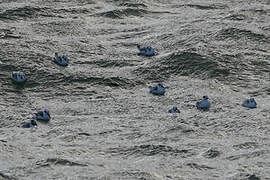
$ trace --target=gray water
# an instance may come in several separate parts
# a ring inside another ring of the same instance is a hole
[[[270,179],[270,115],[269,111],[270,107],[270,4],[269,0],[239,0],[235,1],[221,0],[133,0],[57,0],[1,0],[0,7],[0,145],[0,179],[19,180],[55,179],[128,180],[138,179],[151,180],[221,179],[232,180],[236,179],[247,180]],[[48,107],[53,118],[46,124],[38,122],[38,127],[33,129],[24,129],[20,125],[31,120],[35,112]],[[9,77],[12,71],[24,71],[28,79],[23,88],[13,85]],[[136,44],[151,45],[159,53],[153,57],[137,56]],[[60,67],[51,61],[55,51],[67,55],[71,61],[68,67]],[[162,81],[166,88],[165,96],[152,96],[147,88],[157,83]],[[204,95],[208,95],[212,105],[209,111],[198,111],[194,105]],[[254,96],[259,106],[255,109],[248,109],[241,106],[242,100]],[[182,112],[178,115],[172,115],[167,112],[175,104]]]

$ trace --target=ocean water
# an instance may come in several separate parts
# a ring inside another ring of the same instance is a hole
[[[57,179],[88,180],[172,180],[200,179],[223,180],[249,180],[270,179],[270,100],[270,0],[132,0],[0,0],[0,174],[0,179],[17,180]],[[39,122],[37,128],[25,129],[21,127],[23,123],[32,120],[34,112],[48,108],[53,119],[47,124]],[[14,71],[24,71],[29,80],[22,88],[11,83],[10,74]],[[137,56],[136,44],[150,45],[157,51],[157,55],[152,57]],[[69,57],[70,63],[68,67],[60,67],[51,61],[56,51]],[[164,96],[154,96],[149,93],[148,87],[153,85],[162,81],[167,90]],[[207,94],[212,105],[209,111],[200,111],[195,108],[195,103]],[[255,109],[248,109],[241,106],[242,100],[253,96],[259,106]],[[180,109],[181,113],[177,115],[168,114],[168,109],[175,105]]]

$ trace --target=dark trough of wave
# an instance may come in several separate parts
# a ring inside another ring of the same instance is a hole
[[[95,14],[95,16],[99,16],[115,19],[120,19],[131,16],[136,16],[140,17],[145,16],[143,15],[150,13],[146,10],[140,9],[127,8],[125,9],[118,9],[110,11],[99,13]]]
[[[134,72],[153,80],[160,79],[166,79],[174,75],[180,75],[185,76],[198,77],[203,79],[208,78],[222,78],[222,79],[230,74],[230,71],[218,63],[218,59],[214,59],[213,57],[204,56],[194,52],[182,52],[178,53],[174,53],[156,63],[151,64],[150,67],[141,67]]]
[[[88,64],[95,65],[99,67],[105,68],[120,67],[131,66],[135,65],[131,63],[124,60],[115,60],[109,59],[111,60],[100,60],[85,62],[87,61],[77,61],[76,64]]]
[[[114,176],[121,178],[121,177],[125,177],[127,179],[131,179],[146,180],[146,179],[149,180],[156,180],[156,177],[155,177],[151,174],[147,172],[136,170],[131,170],[129,171],[125,171],[114,173]]]
[[[12,9],[9,9],[4,11],[0,13],[0,19],[7,20],[17,20],[29,18],[44,17],[51,17],[56,16],[51,13],[51,9],[43,7],[44,8],[39,7],[25,6],[24,7],[20,7]]]
[[[135,80],[134,81],[126,78],[120,77],[89,77],[75,76],[73,77],[67,77],[65,78],[65,82],[76,83],[90,83],[94,85],[102,85],[114,87],[133,87],[138,84],[139,84],[143,83]]]
[[[0,29],[0,39],[9,39],[14,38],[12,39],[17,39],[22,38],[14,32],[12,31],[14,30],[8,29]]]
[[[215,168],[205,165],[196,163],[186,163],[185,166],[188,166],[193,169],[202,170],[215,169]]]
[[[54,8],[54,9],[47,7],[39,7],[29,6],[25,6],[23,7],[19,7],[11,9],[3,10],[5,11],[0,12],[0,20],[17,20],[28,19],[32,19],[40,17],[53,17],[64,18],[64,14],[68,14],[66,13],[78,15],[81,14],[88,14],[91,12],[87,9],[83,8],[67,8],[63,9],[63,8],[58,9]]]
[[[181,6],[193,8],[201,10],[212,10],[219,9],[223,9],[227,8],[227,6],[218,4],[203,5],[195,4],[186,4]]]
[[[70,166],[88,166],[85,164],[80,163],[65,159],[59,158],[47,158],[46,160],[42,161],[40,161],[36,162],[36,165],[40,167],[48,166],[51,165],[55,165]]]
[[[124,3],[120,3],[119,6],[132,7],[136,7],[136,8],[140,7],[144,8],[148,7],[144,4],[142,3],[136,3],[122,2]]]
[[[218,40],[233,39],[239,40],[240,39],[251,40],[255,42],[260,42],[269,43],[270,41],[270,37],[266,36],[267,35],[255,33],[249,30],[234,28],[226,28],[228,29],[223,29],[218,32],[216,36],[217,41]]]
[[[180,155],[182,157],[190,157],[194,153],[189,150],[184,149],[182,150],[177,149],[170,146],[162,145],[150,145],[147,144],[143,145],[135,146],[131,147],[113,148],[108,149],[107,153],[110,153],[116,155],[133,156],[145,156],[164,155],[169,155],[176,156]]]

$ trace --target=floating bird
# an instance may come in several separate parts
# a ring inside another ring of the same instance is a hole
[[[137,47],[140,52],[139,51],[138,55],[147,56],[154,56],[155,54],[155,52],[153,48],[149,46],[145,47],[141,47],[140,45],[137,45]]]
[[[197,109],[206,110],[208,110],[210,108],[211,104],[208,100],[209,99],[208,96],[203,96],[203,99],[199,102],[196,103],[196,105]]]
[[[55,53],[55,58],[54,56],[53,61],[57,64],[61,66],[67,66],[68,65],[68,61],[67,57],[63,55],[64,56],[58,56],[58,53]]]
[[[27,80],[26,76],[25,76],[24,72],[12,72],[11,77],[12,81],[17,84],[24,84]]]
[[[31,120],[31,121],[26,123],[21,127],[26,128],[31,128],[37,126],[37,124],[35,120]]]
[[[180,111],[176,106],[172,106],[174,107],[167,112],[172,113],[174,114],[177,113],[180,113]]]
[[[256,108],[257,104],[254,98],[249,98],[251,99],[247,99],[243,101],[242,106],[250,108]]]
[[[164,95],[165,93],[165,89],[162,83],[158,83],[155,87],[150,87],[150,93],[154,94],[155,95]]]
[[[40,111],[36,113],[35,112],[35,116],[36,120],[47,122],[49,121],[51,117],[50,116],[49,110],[47,109],[43,110],[45,111]]]

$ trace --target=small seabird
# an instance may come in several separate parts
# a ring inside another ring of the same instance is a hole
[[[150,93],[154,94],[155,95],[164,95],[165,93],[165,89],[162,83],[158,83],[155,87],[150,87]]]
[[[249,98],[251,99],[247,99],[243,101],[242,106],[250,108],[256,108],[257,104],[254,98]]]
[[[25,76],[24,72],[12,72],[11,77],[12,81],[17,84],[23,84],[27,81],[26,74]]]
[[[197,109],[208,110],[209,109],[211,105],[209,101],[208,100],[208,96],[203,96],[203,99],[199,102],[196,103],[196,105]]]
[[[40,111],[37,113],[35,113],[35,116],[36,120],[47,122],[49,121],[51,117],[50,116],[49,110],[47,109],[43,110],[45,111]]]
[[[31,121],[24,124],[23,125],[22,127],[25,128],[31,128],[37,126],[37,124],[35,120],[31,120]]]
[[[172,113],[174,114],[177,113],[180,113],[180,111],[176,106],[172,106],[174,107],[167,112]]]
[[[63,55],[64,56],[58,56],[58,53],[55,53],[55,58],[54,56],[53,61],[57,64],[61,66],[67,66],[68,65],[68,61],[67,57]]]
[[[153,48],[149,46],[145,47],[141,47],[140,45],[137,45],[137,47],[140,52],[139,51],[138,55],[147,56],[154,56],[155,54],[155,52]]]

